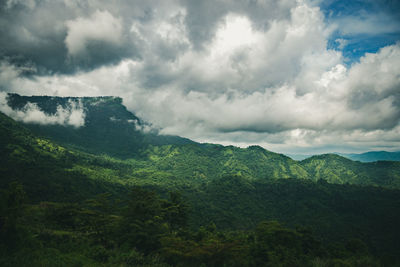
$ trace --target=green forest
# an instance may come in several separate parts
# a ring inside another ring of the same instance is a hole
[[[22,110],[27,102],[34,103],[48,114],[54,114],[58,106],[67,107],[70,101],[81,101],[86,113],[85,126],[78,128],[56,125],[22,124],[0,113],[0,236],[0,266],[7,266],[400,266],[400,162],[384,161],[363,163],[332,154],[314,156],[302,161],[296,161],[282,154],[274,153],[257,146],[242,148],[212,144],[201,144],[181,137],[159,135],[156,129],[145,133],[136,126],[146,124],[125,108],[120,98],[108,97],[89,98],[25,97],[13,94],[8,99],[10,107]]]

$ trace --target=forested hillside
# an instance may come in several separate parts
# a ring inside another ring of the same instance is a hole
[[[311,157],[299,162],[256,146],[244,149],[231,146],[197,143],[178,137],[164,137],[135,128],[132,123],[118,122],[116,130],[111,128],[115,123],[110,117],[129,120],[135,116],[126,110],[118,99],[106,98],[86,113],[85,125],[79,128],[57,125],[22,124],[0,113],[0,143],[1,233],[1,265],[12,266],[40,265],[45,266],[74,266],[93,265],[116,266],[224,266],[367,266],[394,265],[399,262],[400,216],[400,165],[396,162],[360,163],[332,154]],[[47,113],[54,107],[52,98],[37,97],[36,103],[48,107]],[[93,140],[87,144],[85,138],[102,128],[102,134],[91,136]],[[78,100],[90,104],[92,98]],[[127,148],[123,147],[122,137],[126,138]],[[101,140],[107,144],[97,147]]]
[[[126,108],[122,103],[122,99],[117,97],[59,97],[37,96],[21,96],[17,94],[9,94],[7,99],[10,107],[15,110],[23,110],[29,102],[35,105],[46,114],[51,115],[55,115],[58,108],[70,109],[72,105],[79,108],[83,111],[84,119],[84,125],[77,127],[55,124],[26,123],[25,126],[38,135],[43,137],[50,138],[66,146],[75,147],[91,153],[104,154],[104,153],[121,158],[136,157],[142,149],[146,148],[150,144],[156,145],[171,144],[181,144],[194,143],[188,139],[175,136],[158,135],[157,131],[130,112]]]

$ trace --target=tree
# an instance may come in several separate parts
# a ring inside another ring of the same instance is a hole
[[[164,210],[164,214],[166,221],[169,225],[172,230],[177,231],[175,230],[186,228],[188,223],[188,206],[184,201],[182,195],[178,192],[170,192],[169,199],[169,201],[164,201],[162,206]]]
[[[16,249],[22,242],[25,237],[25,233],[21,230],[20,225],[20,220],[23,215],[24,209],[24,204],[26,197],[25,192],[23,189],[22,185],[17,182],[11,182],[7,190],[2,190],[1,194],[0,205],[0,243],[1,249],[7,251]]]
[[[140,251],[147,253],[156,250],[160,247],[160,237],[167,230],[163,222],[161,202],[155,192],[145,190],[139,187],[134,187],[131,192],[129,201],[119,228],[120,242],[136,248]]]

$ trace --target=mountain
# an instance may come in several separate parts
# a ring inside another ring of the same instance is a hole
[[[37,129],[31,125],[19,123],[0,113],[0,190],[16,188],[11,183],[17,181],[25,188],[31,205],[17,225],[23,226],[49,250],[43,257],[48,261],[47,255],[61,255],[55,262],[87,257],[98,262],[121,261],[127,257],[123,248],[134,246],[122,240],[130,237],[131,229],[138,229],[140,235],[131,237],[134,241],[141,236],[148,240],[161,237],[162,250],[152,250],[152,253],[161,253],[169,263],[175,261],[165,256],[167,252],[185,259],[189,256],[179,254],[180,249],[195,246],[201,251],[217,251],[214,246],[220,248],[230,240],[235,244],[244,237],[249,247],[255,248],[258,243],[251,243],[255,234],[249,231],[265,220],[269,221],[278,220],[292,229],[304,224],[309,230],[299,230],[300,236],[311,230],[324,246],[332,246],[329,253],[318,257],[348,257],[339,253],[337,242],[357,239],[357,248],[365,246],[362,253],[368,250],[374,255],[390,262],[396,261],[400,236],[399,226],[400,192],[398,185],[399,166],[397,162],[360,163],[332,154],[315,156],[300,162],[295,161],[283,155],[271,152],[257,146],[242,149],[237,147],[194,143],[182,144],[154,145],[149,143],[140,150],[141,156],[126,159],[115,157],[102,153],[88,153],[91,147],[84,147],[80,144],[61,144],[43,137],[49,128],[41,128],[40,136],[31,129]],[[154,190],[165,198],[169,191],[180,191],[191,208],[188,212],[188,226],[199,231],[189,234],[187,229],[178,235],[175,230],[169,230],[169,221],[158,221],[176,217],[178,211],[171,208],[166,200],[154,205],[154,195],[137,192],[136,186]],[[131,190],[139,194],[137,208],[145,214],[164,206],[167,211],[155,214],[153,219],[148,222],[136,221],[124,228],[125,213],[130,210],[124,206]],[[278,257],[287,258],[292,248],[287,243],[281,244],[295,230],[285,230],[278,228],[276,238],[267,241],[279,248]],[[99,204],[105,192],[117,206],[110,211]],[[4,256],[9,265],[21,266],[20,259],[25,259],[27,263],[33,260],[19,254],[11,261]],[[72,245],[78,239],[80,247],[69,247],[59,240],[70,240]],[[4,219],[4,205],[0,202],[0,220]],[[74,131],[79,129],[67,126],[58,126]],[[136,249],[143,251],[145,245],[139,244]],[[301,251],[303,257],[316,257]],[[304,246],[311,246],[308,238]],[[98,112],[107,112],[106,107]],[[141,210],[142,205],[150,210]],[[246,252],[251,259],[255,256]],[[113,258],[118,251],[119,258]],[[196,255],[196,261],[202,261]],[[172,236],[165,240],[167,234]]]
[[[27,190],[29,198],[33,201],[51,200],[56,201],[78,201],[100,193],[107,192],[117,195],[128,190],[120,184],[104,179],[100,174],[95,181],[88,175],[81,171],[84,165],[96,159],[95,157],[78,151],[69,150],[50,141],[39,137],[32,133],[31,131],[0,112],[0,153],[1,157],[0,164],[0,188],[6,188],[10,182],[17,181],[24,185]]]
[[[24,111],[28,105],[36,107],[49,116],[60,116],[59,110],[64,110],[71,111],[71,107],[83,111],[82,116],[85,122],[79,127],[72,125],[31,122],[24,123],[26,127],[36,134],[43,137],[49,138],[59,143],[67,146],[76,147],[87,152],[100,154],[104,153],[121,158],[136,157],[140,155],[140,151],[144,149],[149,145],[178,144],[185,144],[194,143],[191,140],[175,136],[160,135],[147,124],[126,109],[122,103],[122,99],[117,97],[60,97],[38,96],[21,96],[17,94],[8,94],[7,100],[8,104],[13,110],[20,111]]]
[[[396,152],[378,151],[370,151],[365,153],[357,154],[338,154],[340,155],[355,161],[367,162],[382,161],[400,161],[400,152]]]
[[[350,159],[354,161],[366,162],[383,161],[400,161],[400,152],[374,151],[371,151],[367,152],[358,154],[354,153],[333,153],[349,159]],[[295,160],[300,161],[311,157],[316,155],[306,154],[284,154],[291,158]]]
[[[117,97],[68,97],[22,96],[11,93],[8,97],[8,104],[15,110],[25,110],[27,105],[33,104],[50,116],[56,114],[60,108],[69,109],[73,106],[78,106],[85,112],[84,123],[79,128],[70,125],[29,123],[24,122],[24,126],[42,138],[48,138],[65,147],[89,153],[104,154],[121,159],[131,159],[129,163],[122,161],[118,164],[124,164],[126,169],[131,169],[130,174],[125,180],[140,180],[141,184],[156,184],[163,179],[163,185],[180,186],[211,181],[226,175],[239,175],[250,180],[271,180],[292,178],[301,179],[317,180],[322,179],[332,183],[344,184],[345,183],[400,188],[400,163],[392,162],[364,163],[356,162],[340,156],[332,154],[314,156],[301,161],[296,161],[284,155],[268,151],[258,146],[251,146],[245,149],[229,146],[224,146],[212,144],[200,144],[178,136],[168,136],[158,135],[155,130],[144,130],[148,125],[126,109],[122,103],[122,99]],[[118,176],[116,169],[113,175]]]

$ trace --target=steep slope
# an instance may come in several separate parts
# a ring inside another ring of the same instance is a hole
[[[82,109],[84,113],[84,125],[80,127],[75,127],[71,125],[28,123],[24,125],[38,135],[51,139],[65,145],[79,148],[92,153],[105,153],[122,158],[137,157],[142,149],[146,148],[150,144],[157,145],[194,143],[188,139],[172,136],[158,135],[156,130],[151,130],[150,126],[146,124],[133,114],[127,110],[122,103],[122,99],[117,97],[59,97],[37,96],[21,96],[17,94],[8,94],[8,103],[11,108],[15,110],[24,110],[28,103],[36,105],[42,111],[46,114],[51,115],[57,114],[57,110],[61,108],[68,110],[71,106]]]
[[[108,181],[99,176],[96,180],[80,171],[75,167],[81,165],[88,161],[93,160],[93,156],[88,155],[75,151],[71,151],[63,147],[53,143],[45,139],[39,138],[34,135],[28,130],[2,113],[0,113],[0,180],[0,188],[6,188],[7,184],[13,181],[17,181],[24,185],[29,197],[33,201],[48,200],[67,201],[80,200],[100,193],[107,192],[117,195],[128,190],[119,183]]]

